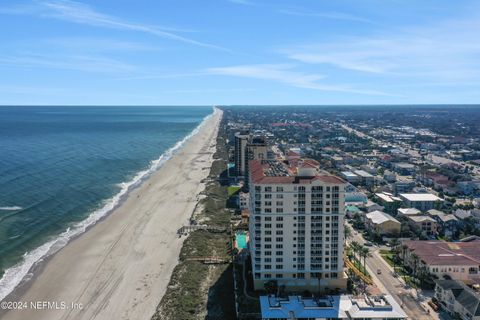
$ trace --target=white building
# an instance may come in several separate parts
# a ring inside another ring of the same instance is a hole
[[[352,319],[367,320],[373,319],[396,320],[407,319],[407,316],[398,303],[390,295],[378,296],[374,297],[362,296],[357,297],[346,295],[337,295],[335,296],[325,296],[313,298],[306,298],[298,296],[290,296],[285,298],[281,298],[273,296],[261,296],[260,300],[262,319],[266,320],[289,319],[343,319],[348,320]]]
[[[403,193],[398,196],[402,199],[406,207],[415,208],[424,212],[432,209],[440,207],[444,200],[440,198],[433,194],[427,193]]]
[[[254,160],[250,161],[250,234],[250,247],[255,289],[263,289],[266,281],[273,280],[291,290],[300,290],[321,291],[327,289],[344,289],[346,285],[346,277],[343,270],[344,225],[344,191],[346,184],[342,179],[319,171],[314,162],[307,159],[299,162],[297,167],[289,166],[283,162]]]

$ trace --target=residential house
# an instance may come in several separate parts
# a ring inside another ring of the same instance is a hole
[[[398,179],[397,181],[393,183],[393,190],[395,194],[406,193],[411,192],[416,185],[414,180],[402,178],[403,179]]]
[[[368,211],[366,212],[380,211],[384,209],[384,207],[370,200],[368,200],[364,207]]]
[[[432,218],[426,215],[408,215],[407,218],[409,223],[416,228],[421,231],[422,234],[428,237],[430,237],[436,234],[437,232],[437,225],[436,221]]]
[[[401,175],[410,175],[414,174],[415,170],[415,165],[408,163],[403,162],[393,163],[392,167],[394,171]]]
[[[397,197],[393,196],[393,194],[386,192],[382,192],[380,193],[375,193],[375,198],[378,203],[384,207],[384,211],[391,214],[394,214],[399,207],[400,207],[402,203],[402,199],[401,199]]]
[[[363,170],[355,170],[354,173],[355,174],[359,177],[360,181],[360,184],[366,186],[366,187],[370,187],[374,185],[375,183],[375,177],[371,174]]]
[[[445,236],[451,238],[455,238],[458,234],[459,224],[459,220],[455,215],[451,214],[446,214],[443,212],[435,209],[427,210],[427,214],[434,219],[437,223],[439,232]]]
[[[453,280],[437,280],[436,283],[435,292],[434,296],[438,301],[443,309],[452,316],[465,320],[480,320],[480,295],[476,292],[461,282]]]
[[[365,222],[366,228],[374,231],[378,235],[392,235],[399,234],[401,230],[401,223],[397,220],[388,214],[379,210],[367,213],[365,217]]]
[[[406,217],[414,215],[420,215],[421,213],[421,211],[415,208],[400,208],[397,210],[397,214],[400,216],[404,216]]]
[[[433,194],[427,193],[403,193],[399,195],[402,200],[407,207],[415,208],[424,212],[432,209],[441,207],[444,200]]]

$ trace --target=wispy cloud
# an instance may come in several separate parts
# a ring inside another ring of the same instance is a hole
[[[413,27],[380,32],[376,34],[362,37],[339,38],[335,40],[297,46],[282,51],[290,58],[307,64],[324,64],[343,69],[368,73],[402,76],[418,77],[447,80],[465,80],[480,79],[480,61],[478,57],[480,53],[480,20],[477,16],[458,20],[439,22],[434,25],[419,27]]]
[[[226,0],[229,2],[242,5],[256,5],[253,1],[245,0]]]
[[[17,55],[13,57],[8,57],[0,56],[0,65],[31,68],[31,67],[44,68],[50,68],[100,73],[118,73],[135,71],[136,67],[132,65],[116,60],[108,58],[96,56],[76,55],[67,56],[65,55],[58,56],[52,55]]]
[[[350,93],[372,95],[389,95],[389,94],[373,90],[364,90],[344,85],[332,85],[319,82],[321,80],[325,78],[325,76],[318,74],[312,74],[295,71],[292,65],[278,64],[262,64],[258,65],[240,65],[225,67],[210,68],[205,70],[206,73],[216,75],[222,75],[268,80],[299,88],[303,88],[324,91],[346,92]]]
[[[144,52],[163,51],[162,47],[134,41],[127,41],[113,38],[101,37],[50,37],[52,38],[47,38],[17,42],[20,48],[24,47],[29,48],[42,48],[40,49],[48,48],[62,51],[63,52],[69,52],[76,53],[80,52],[87,53],[122,52]]]
[[[0,84],[0,92],[11,94],[26,94],[31,95],[29,94],[40,95],[55,95],[66,92],[67,90],[63,88],[59,88],[40,86],[35,86],[13,85],[8,85]]]
[[[340,12],[315,12],[302,10],[282,9],[277,12],[284,14],[296,16],[309,17],[314,17],[318,18],[336,20],[340,20],[365,23],[373,24],[375,23],[371,20],[354,15],[346,13]]]
[[[73,23],[113,29],[139,32],[146,33],[151,35],[181,42],[194,45],[218,50],[229,51],[228,49],[222,47],[188,38],[174,33],[176,31],[180,32],[178,29],[165,27],[161,27],[132,22],[110,15],[99,12],[89,5],[79,2],[68,0],[38,0],[29,5],[10,7],[0,9],[0,13],[7,14],[28,14],[42,17],[59,19]]]

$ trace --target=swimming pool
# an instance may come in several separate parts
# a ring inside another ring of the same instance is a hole
[[[246,249],[247,247],[247,234],[244,232],[237,232],[236,235],[236,239],[237,247],[240,249]]]

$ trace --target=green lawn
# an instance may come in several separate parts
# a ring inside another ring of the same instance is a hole
[[[241,188],[238,186],[229,186],[228,189],[228,197],[230,197],[237,194]]]
[[[370,277],[369,273],[368,272],[364,267],[362,263],[361,263],[355,259],[352,259],[351,261],[358,270],[365,275],[369,277]]]

